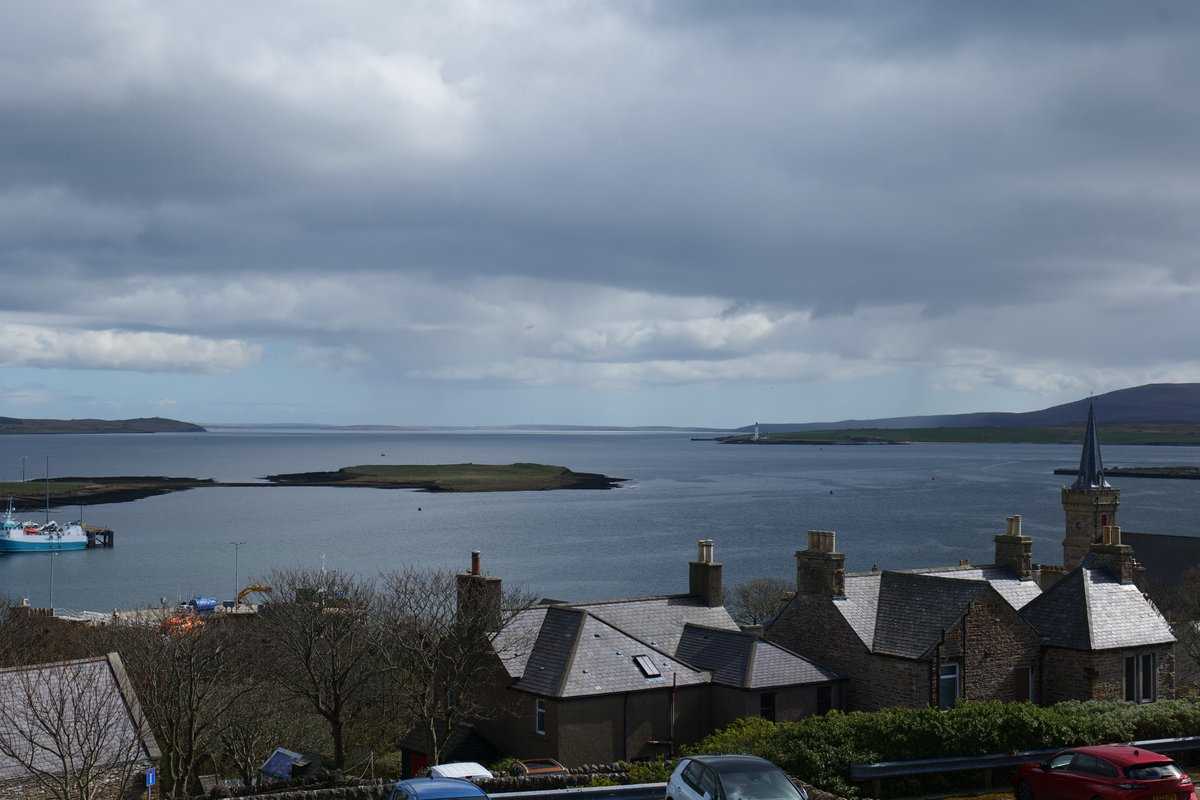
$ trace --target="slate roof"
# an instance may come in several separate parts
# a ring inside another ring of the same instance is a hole
[[[881,576],[873,648],[875,653],[912,658],[920,658],[941,640],[943,631],[953,625],[967,610],[967,604],[989,590],[988,582],[910,573],[884,571]]]
[[[867,648],[872,649],[874,642],[879,590],[882,573],[875,572],[864,574],[847,575],[844,582],[845,596],[833,600],[835,608],[839,611]]]
[[[521,678],[514,683],[515,688],[541,695],[564,698],[629,692],[651,689],[709,683],[710,673],[695,669],[661,650],[652,647],[581,608],[557,606],[546,609],[540,631]],[[657,671],[658,675],[647,675],[634,659],[638,656],[647,656]]]
[[[582,609],[644,642],[665,652],[675,653],[685,625],[691,624],[737,631],[739,627],[724,606],[709,607],[696,596],[681,595],[573,604],[572,607]]]
[[[921,574],[969,580],[986,581],[1015,609],[1020,609],[1042,593],[1037,581],[1031,579],[1021,580],[1015,571],[1008,567],[994,565],[953,567],[941,569],[919,570]]]
[[[1146,568],[1147,589],[1160,609],[1168,610],[1180,601],[1177,590],[1185,586],[1188,571],[1200,566],[1200,536],[1146,533],[1140,533],[1121,530],[1121,541],[1133,547],[1134,555],[1139,563]]]
[[[1063,579],[1021,610],[1022,615],[1051,646],[1081,650],[1105,650],[1173,643],[1175,639],[1160,612],[1134,584],[1123,584],[1106,568],[1089,568],[1086,563],[1069,573]]]
[[[139,704],[118,655],[114,653],[107,656],[0,670],[0,732],[26,738],[38,745],[37,768],[53,772],[63,767],[49,754],[65,742],[55,742],[46,731],[61,723],[71,736],[87,738],[89,729],[99,742],[95,752],[96,763],[114,765],[159,759],[159,749],[142,716]],[[21,780],[29,775],[22,763],[0,751],[0,781]]]
[[[744,689],[757,689],[783,686],[822,683],[840,679],[839,674],[821,668],[804,658],[758,636],[743,632],[688,624],[684,629],[676,655],[691,665],[712,671],[712,683]]]

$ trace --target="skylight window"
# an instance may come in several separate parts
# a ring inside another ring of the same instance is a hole
[[[649,656],[643,655],[637,655],[632,658],[639,668],[647,678],[653,678],[662,677],[661,673]]]

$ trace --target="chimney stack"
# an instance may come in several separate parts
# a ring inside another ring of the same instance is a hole
[[[1007,518],[1006,533],[994,536],[995,548],[995,565],[1010,568],[1022,580],[1033,580],[1032,548],[1033,542],[1032,537],[1024,536],[1021,531],[1021,515],[1014,515]]]
[[[473,626],[479,626],[489,631],[498,629],[500,625],[502,602],[502,583],[501,578],[482,574],[480,551],[472,551],[470,572],[459,573],[457,577],[457,611],[459,619]]]
[[[1092,544],[1089,550],[1092,567],[1105,567],[1123,584],[1133,583],[1134,573],[1134,560],[1132,546],[1121,543],[1120,527],[1113,525],[1102,527],[1100,541]]]
[[[804,594],[837,597],[844,596],[845,555],[836,552],[835,545],[836,534],[832,531],[809,530],[808,549],[796,551],[797,569],[797,592]]]
[[[714,561],[714,542],[710,538],[698,541],[698,556],[696,560],[689,563],[689,594],[700,598],[710,608],[722,605],[723,601],[722,578],[722,565]]]

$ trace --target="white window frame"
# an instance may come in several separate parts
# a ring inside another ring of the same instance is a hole
[[[1140,704],[1156,702],[1157,686],[1157,658],[1155,652],[1141,652],[1125,656],[1123,663],[1123,693],[1125,702]]]
[[[546,700],[538,697],[535,701],[535,733],[539,735],[546,735]]]

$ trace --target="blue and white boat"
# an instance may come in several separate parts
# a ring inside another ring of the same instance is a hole
[[[78,522],[63,525],[51,520],[41,525],[31,522],[19,522],[14,518],[12,499],[10,498],[6,512],[0,520],[0,553],[35,552],[42,552],[85,549],[88,545],[88,536],[82,525]]]

